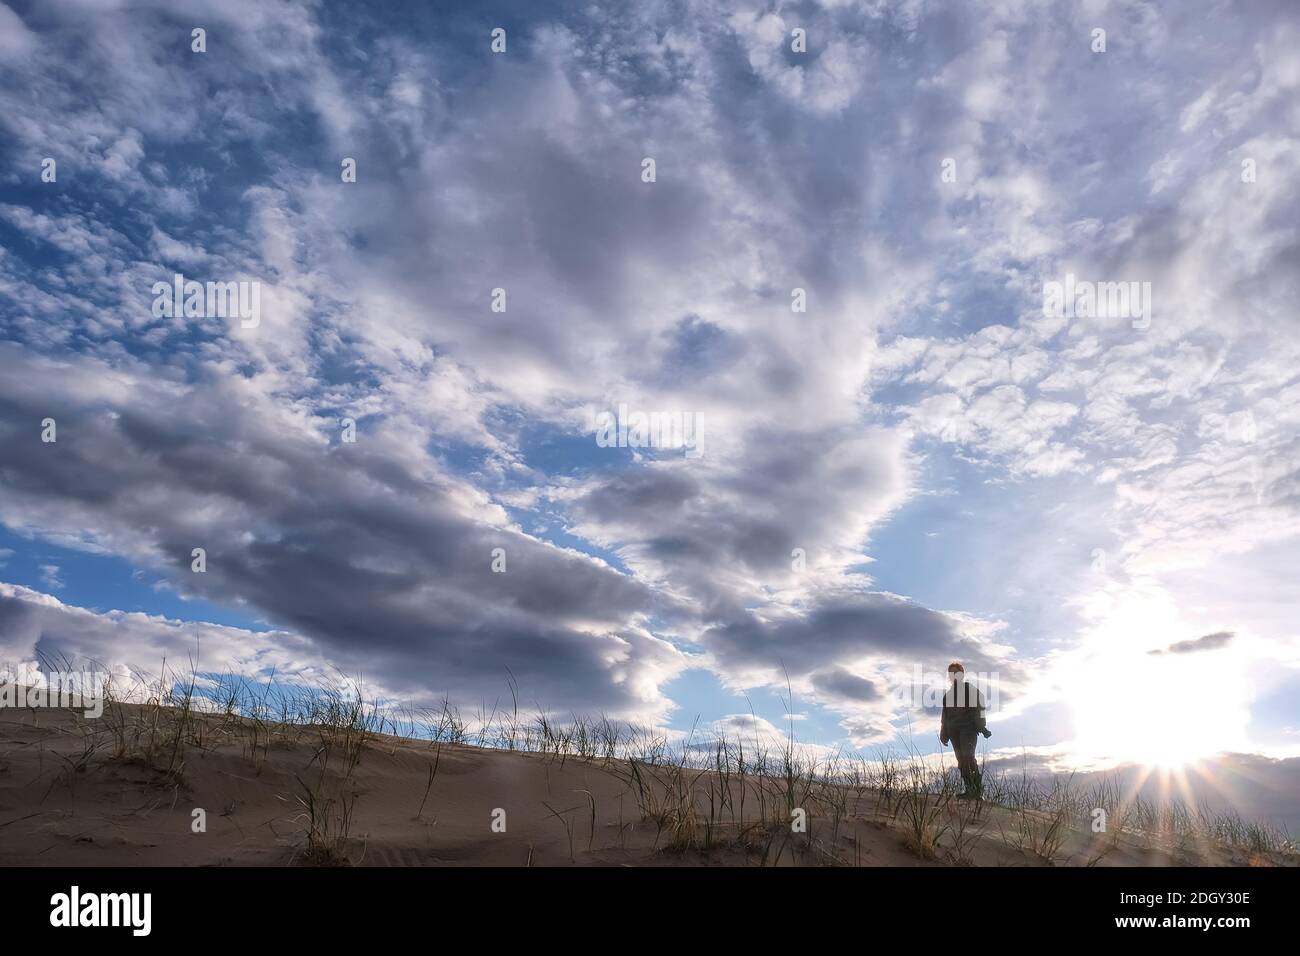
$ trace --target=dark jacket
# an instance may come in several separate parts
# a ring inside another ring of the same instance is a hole
[[[985,708],[984,699],[975,685],[964,681],[959,685],[955,680],[948,688],[945,694],[942,712],[940,734],[941,739],[945,741],[951,740],[956,732],[966,730],[982,733],[986,729]]]

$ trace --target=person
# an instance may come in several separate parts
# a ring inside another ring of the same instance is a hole
[[[944,746],[952,743],[965,791],[958,795],[958,799],[982,799],[982,779],[976,755],[977,735],[982,733],[986,739],[992,736],[986,725],[984,701],[977,687],[965,681],[964,666],[958,661],[953,661],[948,667],[949,684],[945,694],[941,718],[940,739]]]

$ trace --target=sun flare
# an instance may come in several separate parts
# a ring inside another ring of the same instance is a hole
[[[1249,692],[1238,657],[1230,651],[1171,653],[1165,646],[1197,630],[1197,625],[1187,625],[1159,594],[1126,594],[1111,605],[1103,623],[1086,636],[1081,653],[1074,657],[1061,684],[1075,719],[1073,749],[1080,758],[1098,761],[1131,762],[1161,768],[1185,767],[1221,752],[1242,749],[1246,744]],[[1155,643],[1138,635],[1160,635]]]

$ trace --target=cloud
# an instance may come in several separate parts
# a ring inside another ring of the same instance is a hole
[[[959,620],[890,594],[866,593],[831,597],[805,612],[773,617],[745,614],[732,621],[708,629],[702,637],[702,644],[713,654],[724,673],[741,672],[754,665],[764,665],[775,670],[783,666],[805,675],[832,666],[839,661],[880,655],[907,662],[950,658],[963,653],[977,664],[992,664],[993,658],[978,640],[963,633]]]
[[[876,683],[861,677],[840,666],[836,666],[823,671],[814,672],[810,678],[813,688],[820,694],[832,699],[838,698],[864,703],[879,700],[883,693]]]
[[[42,582],[52,590],[61,590],[66,586],[61,576],[61,570],[59,566],[54,564],[44,564],[39,567]]]
[[[199,670],[264,677],[271,671],[310,682],[333,676],[328,662],[314,651],[311,642],[287,631],[260,632],[203,623],[170,620],[159,615],[120,611],[98,612],[65,603],[54,597],[18,585],[0,584],[0,666],[41,659],[65,659],[77,665],[96,663],[114,673],[128,674],[133,669],[158,669],[164,660],[172,662],[193,660]]]
[[[860,557],[859,545],[871,528],[901,500],[907,481],[898,438],[885,432],[852,434],[838,428],[815,431],[760,427],[742,436],[744,457],[706,452],[703,458],[687,461],[659,461],[637,469],[599,473],[555,492],[566,505],[576,531],[612,550],[640,573],[699,603],[709,615],[737,606],[769,588],[799,587],[798,548],[812,577],[839,575]]]
[[[1216,650],[1226,647],[1231,643],[1235,635],[1230,631],[1221,631],[1205,635],[1199,638],[1176,642],[1163,649],[1157,649],[1147,652],[1153,655],[1168,654],[1183,654]]]
[[[0,349],[0,420],[6,448],[0,466],[15,476],[0,494],[0,518],[11,528],[63,535],[162,570],[181,592],[247,608],[308,636],[342,665],[371,675],[406,695],[440,686],[473,696],[499,692],[507,668],[539,699],[638,713],[662,711],[657,685],[682,667],[681,656],[637,623],[655,604],[647,587],[586,555],[557,548],[523,534],[483,494],[441,472],[434,458],[417,450],[423,443],[417,427],[390,422],[363,433],[354,446],[330,441],[334,425],[282,407],[235,379],[213,378],[199,385],[161,380],[129,362],[116,371],[88,358],[66,362],[60,384],[50,384],[51,368],[11,348]],[[26,423],[48,416],[62,424],[57,443],[43,445]],[[206,549],[206,573],[191,573],[192,549]],[[491,571],[494,547],[505,551],[506,574]]]
[[[37,43],[36,36],[26,26],[18,15],[6,5],[0,4],[0,63],[20,61],[35,50]]]

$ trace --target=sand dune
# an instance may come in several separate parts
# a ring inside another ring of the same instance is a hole
[[[815,788],[797,795],[807,818],[806,832],[794,832],[786,781],[775,777],[736,779],[701,770],[444,744],[317,726],[275,726],[228,716],[183,714],[168,708],[117,705],[100,721],[87,721],[71,710],[0,709],[0,864],[11,866],[300,865],[421,866],[444,865],[986,865],[1238,865],[1294,862],[1286,856],[1159,840],[1138,834],[1095,835],[1048,818],[990,805],[923,802],[871,788]],[[207,829],[194,832],[201,816]]]

